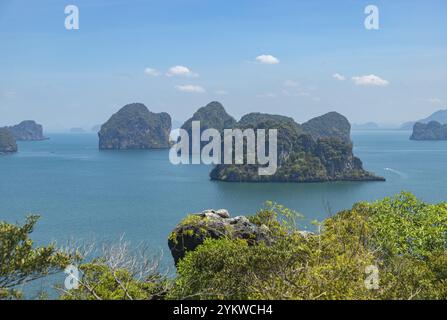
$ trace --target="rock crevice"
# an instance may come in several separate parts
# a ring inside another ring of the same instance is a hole
[[[178,224],[172,232],[169,238],[168,243],[170,250],[176,264],[185,256],[187,252],[195,250],[199,245],[203,244],[206,239],[219,239],[223,238],[234,239],[243,239],[247,241],[249,245],[258,244],[262,242],[269,244],[272,242],[269,229],[265,225],[259,226],[250,222],[248,218],[244,216],[231,217],[228,211],[224,209],[219,210],[206,210],[200,213],[188,215],[180,224]]]

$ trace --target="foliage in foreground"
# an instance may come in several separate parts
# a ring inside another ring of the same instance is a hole
[[[21,296],[21,292],[16,288],[32,281],[58,272],[70,264],[74,257],[66,253],[57,250],[53,244],[46,247],[33,248],[33,241],[29,238],[39,217],[35,215],[28,217],[24,225],[21,226],[10,224],[0,221],[0,299],[17,298]]]
[[[194,251],[188,252],[184,259],[179,262],[176,278],[171,280],[159,273],[157,260],[140,253],[130,252],[129,244],[121,244],[107,248],[94,260],[80,265],[79,288],[62,292],[62,299],[265,299],[447,299],[447,203],[434,205],[425,203],[406,192],[400,195],[373,203],[358,203],[350,210],[343,211],[317,225],[320,232],[314,234],[302,232],[297,227],[300,216],[291,210],[271,203],[249,220],[253,223],[268,226],[274,240],[272,245],[250,245],[244,240],[219,239],[215,240],[208,239]],[[4,295],[13,293],[16,284],[43,276],[67,264],[70,258],[51,247],[32,249],[32,242],[27,238],[37,218],[31,218],[23,227],[0,223],[0,250],[2,261],[0,272],[0,286]],[[371,280],[371,266],[378,271],[378,283]]]
[[[126,268],[113,269],[101,259],[93,262],[81,265],[79,270],[82,275],[79,285],[79,288],[67,291],[60,298],[64,300],[148,300],[161,299],[165,291],[165,287],[166,283],[158,273],[140,280]]]
[[[159,273],[159,258],[146,254],[148,248],[141,246],[137,248],[132,248],[129,242],[125,242],[122,238],[119,243],[114,245],[104,245],[99,255],[100,257],[79,266],[78,287],[71,290],[65,290],[61,287],[63,293],[60,299],[69,300],[150,300],[163,299],[169,287],[169,283],[165,275]]]
[[[276,240],[273,245],[248,246],[244,241],[224,239],[207,241],[195,251],[188,253],[178,266],[178,276],[169,298],[182,299],[186,298],[201,299],[447,299],[447,203],[435,205],[423,203],[410,194],[403,193],[394,198],[389,198],[373,203],[358,203],[350,210],[342,212],[320,224],[321,232],[315,235],[303,234],[289,224],[285,225],[277,216],[285,212],[290,218],[290,210],[274,207],[267,208],[252,218],[253,222],[276,226],[275,236]],[[372,289],[364,283],[369,281],[370,265],[378,269],[378,289]]]

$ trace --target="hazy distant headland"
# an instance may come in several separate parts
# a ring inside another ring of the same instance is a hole
[[[440,123],[441,124],[446,124],[447,122],[447,109],[443,109],[445,110],[439,110],[435,112],[429,116],[427,118],[415,121],[410,121],[405,123],[401,125],[400,129],[403,130],[412,130],[415,124],[419,122],[420,123],[427,124],[432,121],[435,121]]]
[[[402,125],[402,129],[408,129],[413,130],[410,140],[447,140],[447,109],[443,110],[439,110],[435,112],[428,117],[424,119],[420,120],[416,122],[408,122]]]
[[[72,128],[68,131],[71,133],[86,133],[86,130],[80,127],[75,127],[73,128]]]
[[[43,134],[43,129],[42,125],[38,124],[32,120],[26,120],[16,125],[2,128],[0,128],[0,153],[13,153],[18,151],[17,141],[39,141],[48,139]]]
[[[413,130],[414,126],[417,122],[427,124],[432,121],[436,121],[442,124],[447,123],[447,109],[443,110],[439,110],[435,112],[429,116],[423,119],[415,121],[410,121],[399,124],[375,122],[371,121],[363,123],[352,123],[352,130],[371,130],[369,131],[378,130],[409,130],[407,131]]]
[[[25,120],[18,124],[13,126],[5,127],[14,137],[18,141],[39,141],[48,139],[43,135],[43,126],[39,124],[32,120]]]
[[[355,130],[379,130],[381,129],[380,125],[374,122],[366,122],[368,123],[359,124],[355,124],[357,123],[352,124],[352,129]]]

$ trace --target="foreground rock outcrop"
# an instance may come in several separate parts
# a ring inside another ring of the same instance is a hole
[[[7,153],[5,154],[17,152],[18,150],[17,144],[15,139],[11,132],[8,129],[4,128],[0,128],[0,153]]]
[[[240,216],[232,218],[226,209],[218,210],[206,210],[201,213],[190,215],[177,225],[169,237],[168,244],[172,255],[176,264],[185,256],[186,252],[195,250],[200,245],[208,238],[215,239],[223,238],[238,239],[243,239],[247,240],[249,244],[253,245],[262,242],[270,244],[272,240],[270,236],[270,230],[264,225],[259,226],[250,222],[248,218],[244,216]]]
[[[106,123],[102,125],[99,134],[99,148],[105,150],[148,149],[158,149],[169,148],[169,136],[171,128],[171,117],[166,113],[151,113],[144,104],[138,103],[133,103],[125,106],[110,118]]]
[[[38,124],[32,120],[26,120],[17,125],[13,126],[7,128],[12,134],[17,141],[38,141],[47,139],[43,134],[43,129],[42,125]]]
[[[415,124],[413,128],[413,132],[410,138],[412,140],[447,140],[447,124],[442,124],[436,121],[432,121],[426,124],[419,122]]]

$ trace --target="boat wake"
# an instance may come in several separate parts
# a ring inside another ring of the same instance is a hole
[[[408,176],[404,173],[400,171],[390,168],[384,168],[385,171],[388,171],[393,173],[403,178],[408,178]]]

